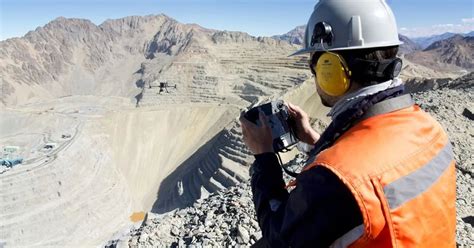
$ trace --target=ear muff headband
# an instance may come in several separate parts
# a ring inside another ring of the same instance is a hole
[[[316,82],[325,93],[331,96],[340,96],[347,92],[350,87],[350,82],[351,72],[348,67],[346,62],[342,57],[335,53],[329,52],[324,52],[319,58],[316,64],[313,69],[316,75]]]

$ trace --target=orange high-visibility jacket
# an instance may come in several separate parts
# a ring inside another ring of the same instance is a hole
[[[375,116],[361,121],[344,134],[329,148],[321,152],[312,163],[305,168],[305,171],[315,166],[323,166],[334,172],[350,190],[357,202],[363,217],[363,223],[333,242],[333,247],[455,247],[455,227],[456,223],[455,200],[456,189],[455,166],[451,145],[441,125],[416,105],[400,110]]]

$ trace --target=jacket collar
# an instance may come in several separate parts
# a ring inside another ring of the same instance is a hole
[[[341,113],[353,106],[357,104],[361,101],[367,96],[373,95],[385,90],[401,85],[402,81],[398,78],[394,78],[393,80],[386,81],[386,82],[362,88],[345,96],[336,103],[332,108],[328,114],[328,116],[334,119]]]

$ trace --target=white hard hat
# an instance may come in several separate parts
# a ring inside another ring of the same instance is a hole
[[[296,55],[313,52],[322,51],[330,51],[371,48],[393,46],[403,44],[398,38],[398,34],[397,27],[394,15],[390,8],[384,0],[320,0],[316,5],[306,27],[304,42],[304,48],[291,55]]]

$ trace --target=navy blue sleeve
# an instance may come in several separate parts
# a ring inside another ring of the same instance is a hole
[[[302,173],[297,178],[297,185],[294,190],[288,193],[284,186],[281,169],[275,154],[271,153],[256,155],[256,160],[252,166],[251,177],[252,193],[258,221],[265,241],[270,247],[327,247],[339,237],[362,223],[362,217],[356,202],[348,188],[329,170],[321,166],[316,167]]]

